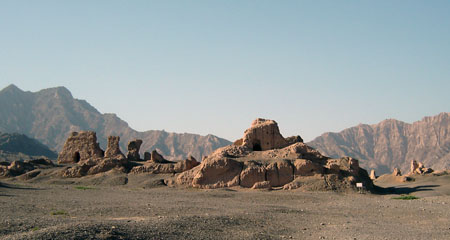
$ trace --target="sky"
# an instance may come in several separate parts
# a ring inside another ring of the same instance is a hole
[[[170,132],[212,134],[231,140],[240,138],[256,117],[276,119],[284,136],[301,135],[307,142],[327,131],[335,132],[362,123],[372,124],[390,118],[409,122],[450,110],[450,1],[333,1],[144,1],[94,0],[64,1],[0,0],[0,89],[13,84],[26,91],[32,91],[59,86],[66,86],[75,98],[84,99],[103,113],[115,113],[136,130],[165,130]]]

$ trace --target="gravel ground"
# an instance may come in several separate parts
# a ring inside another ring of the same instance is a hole
[[[373,194],[285,191],[281,190],[267,191],[240,189],[227,189],[203,190],[165,187],[154,177],[130,177],[124,176],[103,176],[101,182],[97,179],[87,181],[37,181],[31,182],[2,180],[0,186],[0,239],[7,239],[450,239],[450,197],[443,184],[450,185],[448,178],[423,180],[410,183],[397,184],[379,183],[385,187],[392,187],[390,191],[409,189],[411,194],[424,197],[414,200],[396,200],[391,198],[396,194]],[[123,185],[106,184],[119,182]]]

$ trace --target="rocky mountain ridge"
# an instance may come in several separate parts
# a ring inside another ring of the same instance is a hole
[[[46,146],[35,139],[30,138],[25,135],[16,133],[12,134],[0,132],[0,161],[4,161],[25,160],[31,159],[39,157],[45,157],[51,159],[56,159],[57,155],[54,151],[52,151]]]
[[[91,130],[97,132],[99,142],[102,147],[106,146],[106,138],[111,135],[120,136],[122,150],[126,149],[127,142],[136,138],[142,139],[144,143],[141,148],[142,151],[158,150],[168,159],[184,159],[191,155],[198,159],[218,148],[232,143],[227,140],[211,135],[204,136],[186,133],[181,134],[155,130],[140,132],[133,129],[125,122],[114,114],[103,114],[84,100],[75,99],[67,88],[63,87],[50,88],[35,92],[23,91],[13,84],[0,91],[0,131],[4,132],[25,134],[39,140],[57,152],[61,149],[65,140],[72,131]]]
[[[444,112],[437,115],[424,118],[411,124],[393,119],[389,119],[373,125],[361,124],[357,126],[346,129],[338,133],[326,133],[307,143],[329,157],[349,156],[359,159],[362,166],[367,169],[375,169],[378,174],[392,172],[394,167],[400,168],[402,172],[408,172],[410,167],[411,161],[415,160],[423,163],[428,167],[435,169],[450,169],[450,113]]]

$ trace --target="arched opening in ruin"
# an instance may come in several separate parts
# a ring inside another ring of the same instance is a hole
[[[75,152],[73,156],[73,162],[78,163],[80,160],[80,153],[79,152]]]
[[[256,151],[262,151],[262,147],[261,146],[260,141],[255,141],[253,144],[253,149],[251,150]]]

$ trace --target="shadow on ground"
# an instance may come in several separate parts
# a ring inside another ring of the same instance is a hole
[[[9,184],[0,182],[0,189],[13,189],[30,190],[42,190],[38,188],[29,187],[27,186],[23,186],[14,184]]]
[[[419,185],[421,186],[409,187],[398,186],[396,187],[388,187],[384,188],[384,187],[375,186],[374,193],[377,194],[383,195],[394,194],[410,194],[415,192],[426,191],[433,191],[434,189],[435,188],[441,186],[439,185]]]

